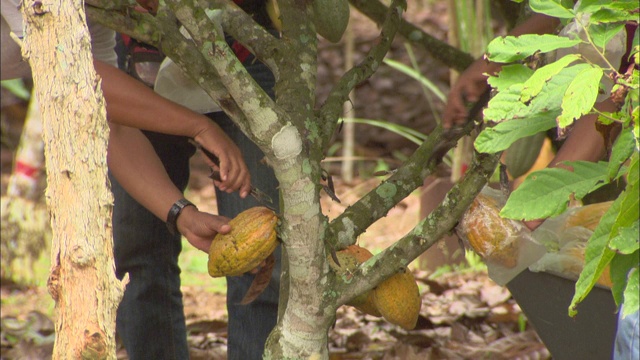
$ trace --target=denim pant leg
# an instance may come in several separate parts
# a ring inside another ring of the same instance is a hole
[[[128,272],[130,281],[127,286],[121,303],[118,309],[116,322],[118,335],[122,340],[130,359],[135,360],[161,359],[184,360],[189,359],[184,312],[180,287],[180,271],[177,260],[181,250],[181,238],[170,234],[162,221],[139,204],[112,178],[112,189],[115,199],[113,215],[114,248],[117,277],[121,278]],[[195,150],[184,138],[159,134],[147,133],[173,182],[182,190],[186,188],[189,176],[189,159]]]
[[[246,360],[261,359],[267,337],[276,324],[277,317],[280,277],[280,246],[276,251],[276,263],[271,280],[267,289],[252,303],[245,305],[240,304],[255,276],[249,274],[233,277],[227,277],[228,342],[228,360]],[[277,209],[279,202],[279,195],[278,184],[272,169],[261,161],[264,155],[254,143],[248,139],[232,121],[223,113],[208,114],[215,122],[219,124],[241,149],[251,175],[252,185],[269,195],[273,201],[273,207]],[[219,214],[232,218],[244,210],[260,205],[251,195],[242,200],[236,192],[230,194],[216,190]]]
[[[623,318],[622,315],[623,312],[621,308],[618,320],[618,324],[614,348],[613,360],[625,360],[640,359],[640,311],[630,314]]]

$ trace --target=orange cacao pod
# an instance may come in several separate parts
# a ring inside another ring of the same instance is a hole
[[[209,249],[208,270],[210,276],[214,277],[229,276],[239,276],[256,267],[272,253],[277,246],[276,226],[278,218],[273,211],[265,207],[253,207],[239,214],[229,222],[232,229],[230,233],[216,235]]]
[[[339,274],[348,277],[350,272],[356,269],[358,265],[364,262],[373,256],[368,250],[357,245],[352,245],[336,253],[340,266],[338,266],[330,256],[329,261],[329,266]],[[373,303],[372,296],[372,291],[367,291],[348,302],[347,305],[352,306],[364,313],[378,317],[381,315]]]
[[[512,268],[516,266],[519,254],[515,237],[519,230],[517,226],[513,220],[503,218],[499,215],[500,207],[496,200],[484,194],[480,193],[474,200],[462,218],[458,227],[459,233],[462,237],[467,239],[469,244],[478,255],[487,260],[507,268]]]
[[[597,227],[602,217],[608,210],[613,202],[612,201],[597,203],[586,205],[579,208],[567,218],[566,228],[580,226],[588,229],[592,231]]]
[[[421,306],[421,299],[418,286],[411,272],[406,271],[392,276],[377,286],[373,291],[373,303],[383,317],[392,324],[398,325],[407,330],[415,329]]]

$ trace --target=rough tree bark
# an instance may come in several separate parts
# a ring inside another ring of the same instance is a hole
[[[53,359],[115,359],[115,318],[117,306],[123,293],[123,286],[115,277],[112,246],[111,215],[113,200],[108,184],[106,159],[108,130],[104,100],[100,88],[100,82],[93,67],[89,35],[82,1],[51,1],[27,0],[22,3],[26,30],[23,51],[32,68],[36,96],[41,100],[47,176],[46,198],[50,211],[53,236],[51,260],[52,265],[48,288],[56,303],[56,336]]]

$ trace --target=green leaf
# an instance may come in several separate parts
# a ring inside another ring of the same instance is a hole
[[[605,184],[607,163],[603,162],[596,163],[584,161],[577,161],[564,163],[573,167],[573,171],[560,168],[548,168],[534,172],[527,176],[525,180],[510,196],[500,213],[502,217],[520,220],[529,220],[542,219],[559,215],[567,209],[570,195],[574,194],[577,199],[581,199],[589,193]]]
[[[563,48],[569,48],[574,46],[583,41],[579,39],[571,39],[548,34],[540,35],[530,34],[526,34],[518,37],[509,36],[505,37],[497,37],[487,45],[487,57],[492,61],[502,63],[506,63],[518,61],[530,56],[539,51],[544,53]]]
[[[638,183],[640,175],[639,174],[639,155],[637,151],[631,156],[629,167],[627,180],[627,184],[632,186]]]
[[[514,84],[523,83],[535,72],[527,66],[520,64],[504,65],[500,72],[495,76],[489,76],[488,83],[491,87],[499,92],[504,91]]]
[[[616,214],[620,207],[621,203],[618,198],[603,216],[591,237],[588,241],[585,253],[585,263],[579,278],[576,283],[576,290],[569,308],[569,315],[574,316],[577,314],[576,305],[584,299],[593,287],[605,268],[616,254],[616,253],[608,248],[609,241],[612,227],[615,222]]]
[[[633,154],[634,144],[633,134],[628,130],[624,128],[616,140],[612,148],[611,153],[609,160],[608,176],[610,179],[615,178],[618,174],[621,167],[631,156]]]
[[[613,284],[612,288],[611,288],[615,303],[619,306],[623,300],[623,294],[627,284],[628,276],[630,270],[638,266],[638,252],[628,255],[617,253],[610,262],[610,278]]]
[[[485,153],[493,153],[505,150],[514,142],[520,139],[555,127],[555,118],[559,112],[547,112],[533,115],[524,119],[515,119],[499,123],[493,127],[485,128],[476,139],[474,145],[477,151]]]
[[[427,137],[426,135],[419,132],[411,128],[405,126],[382,120],[365,119],[355,118],[342,118],[343,121],[358,124],[363,124],[377,127],[382,128],[397,134],[404,137],[409,140],[418,145],[422,144]]]
[[[519,100],[523,86],[520,82],[509,87],[505,90],[499,92],[494,96],[490,100],[487,107],[483,112],[483,117],[485,121],[499,122],[515,118],[521,118],[525,115],[530,112],[526,104],[520,101]]]
[[[565,7],[560,0],[530,0],[529,3],[531,9],[536,12],[548,15],[554,17],[562,19],[570,19],[575,17],[573,9]]]
[[[382,61],[389,66],[407,75],[420,82],[436,96],[440,101],[446,102],[446,97],[442,91],[432,82],[430,80],[414,69],[399,62],[386,58]]]
[[[600,10],[604,8],[607,8],[630,11],[636,9],[638,6],[638,2],[635,0],[619,0],[615,1],[609,0],[583,0],[577,5],[579,6],[575,9],[576,13],[592,13]]]
[[[620,228],[618,235],[611,239],[609,246],[612,250],[616,251],[622,254],[631,254],[637,251],[640,247],[640,243],[638,237],[640,229],[640,219],[638,219],[629,227]]]
[[[595,45],[601,49],[604,49],[607,43],[621,31],[624,29],[624,23],[601,23],[599,24],[591,24],[588,29],[591,38]]]
[[[617,22],[638,21],[638,15],[622,9],[615,9],[605,8],[593,13],[590,19],[590,22],[595,23],[612,23]]]
[[[640,212],[639,207],[640,203],[639,184],[637,182],[633,184],[629,183],[624,191],[619,196],[617,200],[621,200],[621,206],[616,218],[616,221],[612,229],[616,232],[618,228],[629,227],[640,217]]]
[[[638,311],[639,305],[639,285],[640,281],[639,272],[639,267],[637,266],[629,272],[629,277],[627,282],[627,286],[624,292],[623,318],[634,313]]]
[[[542,90],[528,105],[520,101],[520,95],[522,91],[523,84],[518,83],[514,84],[505,90],[500,92],[492,98],[487,107],[483,113],[485,121],[499,122],[511,119],[519,119],[528,118],[536,116],[543,116],[551,111],[559,110],[561,105],[561,98],[557,95],[565,93],[570,83],[574,80],[578,73],[585,69],[591,68],[590,64],[577,64],[577,65],[566,67],[553,77],[544,85]]]
[[[544,66],[540,68],[524,82],[524,86],[521,93],[521,101],[525,103],[540,93],[543,87],[553,76],[557,74],[571,63],[582,58],[578,55],[570,54],[550,64]]]
[[[7,89],[14,95],[19,98],[23,100],[29,100],[31,94],[24,84],[23,79],[11,79],[7,80],[2,80],[0,83],[2,87]]]
[[[636,106],[633,110],[632,114],[633,124],[633,132],[635,140],[636,151],[640,150],[640,127],[639,129],[640,123],[640,108]]]
[[[557,121],[559,127],[564,128],[572,124],[577,119],[591,110],[597,98],[598,94],[600,80],[603,74],[602,68],[598,67],[591,67],[580,72],[570,84],[562,99],[562,112]]]
[[[565,68],[547,82],[540,93],[529,103],[529,113],[525,116],[529,116],[535,113],[561,109],[562,99],[558,94],[564,94],[570,84],[578,75],[583,70],[592,67],[588,64],[577,64]]]

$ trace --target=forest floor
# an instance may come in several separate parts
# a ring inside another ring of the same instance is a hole
[[[396,359],[400,360],[437,359],[543,359],[551,357],[505,287],[499,286],[489,279],[483,264],[472,258],[470,264],[443,268],[433,272],[420,270],[419,259],[410,266],[419,284],[422,298],[422,307],[417,327],[413,330],[406,331],[381,319],[363,314],[351,307],[340,307],[336,322],[329,334],[331,359]],[[44,253],[35,270],[36,278],[31,285],[17,285],[4,280],[0,289],[2,321],[0,359],[49,359],[52,350],[54,305],[46,289],[48,254]],[[212,279],[206,273],[206,255],[185,244],[180,262],[183,272],[183,294],[192,360],[226,359],[227,314],[225,306],[225,279]],[[409,196],[359,238],[359,244],[375,253],[385,248],[410,230],[419,220],[420,196],[416,193]],[[322,200],[324,213],[332,219],[378,183],[380,179],[358,179],[351,184],[345,184],[336,178],[336,193],[342,203],[335,202],[325,195]],[[207,171],[197,154],[192,161],[192,178],[187,195],[203,209],[215,212],[215,194],[206,177]],[[127,359],[126,351],[119,347],[117,359]],[[9,176],[5,173],[2,178],[4,184]]]

